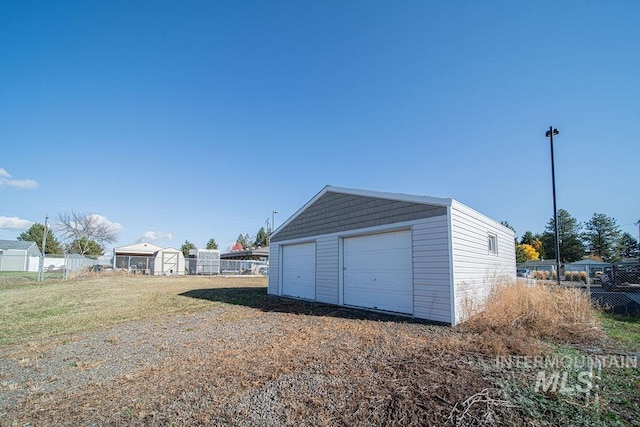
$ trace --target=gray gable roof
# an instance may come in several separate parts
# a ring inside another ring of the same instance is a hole
[[[363,228],[390,224],[437,216],[446,215],[447,208],[451,203],[451,199],[444,199],[422,196],[414,196],[405,194],[376,192],[327,186],[275,231],[271,237],[271,241],[275,242]]]
[[[34,245],[38,245],[34,242],[30,241],[8,240],[0,240],[0,250],[4,249],[7,250],[28,250]]]

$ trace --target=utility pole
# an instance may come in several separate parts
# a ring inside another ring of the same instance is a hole
[[[275,229],[275,214],[280,213],[276,210],[272,210],[272,219],[271,224],[272,230]],[[270,234],[272,233],[269,233],[269,243],[270,241]]]
[[[44,261],[46,245],[47,234],[48,230],[48,214],[46,214],[45,219],[43,235],[42,242],[42,247],[40,260],[38,272],[38,281],[42,281],[44,277],[43,278]]]
[[[267,240],[267,246],[269,246],[270,242],[271,231],[270,221],[268,217],[267,220],[265,222],[266,226]]]

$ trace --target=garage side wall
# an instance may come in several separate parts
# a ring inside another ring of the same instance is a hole
[[[413,226],[413,264],[414,286],[414,316],[420,318],[447,323],[451,323],[452,319],[451,308],[451,282],[448,231],[447,227],[448,223],[446,215],[421,221]]]
[[[495,285],[509,281],[515,281],[516,276],[515,247],[514,232],[466,206],[454,201],[451,207],[451,232],[455,301],[455,315],[456,323],[462,321],[475,312],[483,309],[486,299]],[[490,241],[495,242],[495,246],[491,245]]]

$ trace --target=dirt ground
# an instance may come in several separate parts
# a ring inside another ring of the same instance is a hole
[[[103,329],[60,337],[49,341],[0,347],[0,425],[86,425],[90,426],[159,425],[402,425],[545,425],[508,400],[498,385],[505,375],[495,367],[495,356],[488,356],[474,336],[454,328],[433,325],[370,312],[267,296],[264,289],[255,288],[222,297],[215,289],[194,290],[183,296],[225,302],[206,312],[125,323]]]

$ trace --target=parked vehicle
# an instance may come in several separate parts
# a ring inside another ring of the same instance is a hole
[[[635,264],[627,265],[621,264],[623,265],[614,265],[610,267],[605,267],[601,276],[600,277],[603,289],[610,291],[618,289],[621,287],[627,287],[633,285],[640,285],[640,264]]]
[[[531,274],[531,270],[530,270],[526,268],[518,268],[517,271],[517,277],[528,278],[529,278]]]

